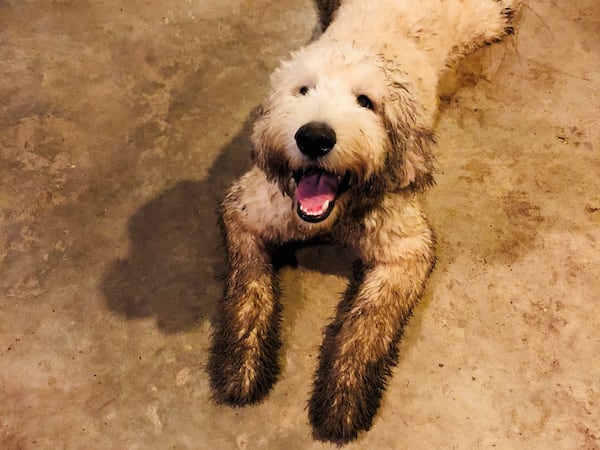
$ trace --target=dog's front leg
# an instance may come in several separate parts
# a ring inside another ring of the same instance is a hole
[[[335,319],[326,329],[309,406],[309,416],[317,438],[340,444],[354,439],[360,431],[368,430],[378,409],[387,379],[396,361],[398,342],[408,318],[424,287],[425,281],[433,265],[433,238],[423,218],[421,231],[409,237],[404,230],[377,229],[370,235],[364,235],[358,240],[362,263],[356,283],[351,286],[338,307]]]
[[[262,192],[267,189],[275,191],[253,171],[248,174],[231,189],[222,206],[221,218],[229,265],[224,295],[219,305],[215,330],[212,337],[208,368],[211,384],[216,400],[223,403],[239,406],[259,401],[266,395],[274,383],[279,372],[278,353],[280,346],[280,305],[276,293],[276,277],[271,262],[271,256],[261,228],[267,216],[266,212],[258,210],[259,206],[265,208],[274,207],[264,199],[269,197],[269,192]]]

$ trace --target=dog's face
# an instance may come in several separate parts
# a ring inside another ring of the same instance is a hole
[[[277,182],[284,193],[292,197],[295,216],[305,227],[329,228],[354,199],[404,189],[419,190],[431,182],[431,160],[430,145],[433,141],[432,134],[418,125],[419,109],[411,94],[406,75],[381,58],[351,47],[329,46],[318,42],[292,55],[291,60],[282,63],[272,76],[273,91],[260,109],[253,133],[253,161],[266,173],[268,178]]]

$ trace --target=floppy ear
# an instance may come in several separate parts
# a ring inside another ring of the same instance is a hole
[[[274,129],[270,126],[272,110],[270,103],[270,98],[267,98],[264,103],[254,109],[253,114],[254,123],[253,130],[251,137],[251,157],[253,164],[263,171],[269,180],[277,182],[282,192],[286,193],[290,192],[291,175],[288,160],[283,150],[283,146],[278,144],[280,137]]]
[[[409,189],[413,191],[421,191],[433,184],[433,147],[436,141],[433,132],[419,124],[420,111],[412,95],[404,72],[392,67],[388,64],[384,69],[388,78],[390,93],[383,104],[382,119],[386,128],[391,147],[387,162],[387,168],[393,184],[392,188]]]
[[[433,155],[432,148],[435,143],[435,137],[431,131],[421,128],[414,128],[410,133],[407,140],[406,140],[402,164],[399,168],[400,174],[400,186],[403,188],[409,188],[416,191],[421,191],[434,184],[433,173]]]
[[[266,139],[267,130],[265,125],[266,117],[269,113],[269,109],[266,101],[252,109],[251,116],[253,123],[253,129],[250,137],[251,143],[251,150],[250,152],[253,163],[261,168],[266,166],[264,143]]]
[[[434,183],[433,174],[433,155],[432,148],[435,144],[435,138],[432,132],[425,128],[388,118],[384,118],[390,143],[390,150],[387,161],[387,168],[395,187],[417,191],[422,191]]]

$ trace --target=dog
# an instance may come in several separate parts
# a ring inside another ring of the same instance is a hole
[[[435,263],[435,237],[415,195],[433,184],[433,128],[438,99],[436,91],[442,73],[464,55],[513,33],[513,13],[517,0],[334,0],[318,2],[323,35],[282,62],[272,75],[272,91],[258,110],[251,139],[253,168],[232,185],[219,209],[229,268],[209,352],[208,373],[216,402],[238,406],[259,402],[270,391],[279,374],[280,324],[281,310],[272,252],[289,243],[322,241],[350,249],[357,258],[357,271],[337,309],[335,317],[325,330],[308,410],[315,439],[344,444],[370,428],[397,357],[397,343]]]

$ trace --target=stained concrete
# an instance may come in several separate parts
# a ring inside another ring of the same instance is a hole
[[[281,57],[309,40],[316,30],[316,15],[309,0],[82,1],[3,0],[0,7],[0,449],[318,449],[332,446],[312,441],[305,408],[322,331],[350,274],[350,258],[324,247],[299,252],[299,266],[281,271],[285,307],[282,376],[270,396],[258,406],[236,410],[212,404],[203,366],[224,263],[213,211],[227,186],[248,167],[249,114],[266,93],[269,74]],[[600,3],[596,0],[526,1],[515,38],[479,52],[450,73],[440,89],[441,111],[437,126],[437,184],[423,198],[439,240],[439,261],[400,348],[401,357],[372,430],[348,449],[600,448],[600,275],[600,126]]]

